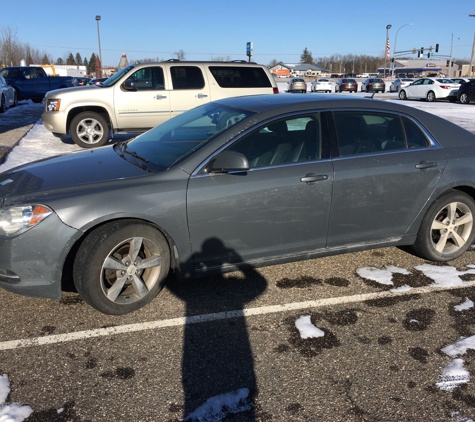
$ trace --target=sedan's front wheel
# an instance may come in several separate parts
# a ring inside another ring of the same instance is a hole
[[[152,226],[136,220],[110,222],[96,229],[89,234],[81,245],[76,256],[73,270],[74,282],[78,292],[85,302],[94,308],[106,314],[117,315],[125,314],[137,310],[150,302],[160,291],[164,284],[170,268],[170,253],[168,243],[162,234]]]
[[[398,97],[399,95],[399,99],[403,100],[407,100],[407,96],[405,91],[404,90],[400,90]]]
[[[459,257],[469,248],[475,236],[474,224],[475,208],[475,202],[472,197],[462,192],[455,191],[451,191],[441,197],[430,206],[423,220],[418,233],[416,241],[412,248],[416,253],[424,258],[437,262],[443,262],[450,261]]]

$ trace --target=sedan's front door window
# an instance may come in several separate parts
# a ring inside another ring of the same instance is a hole
[[[321,158],[322,142],[320,118],[320,113],[278,120],[265,125],[245,136],[231,146],[229,150],[239,152],[246,156],[249,162],[250,168],[256,168],[316,160]]]

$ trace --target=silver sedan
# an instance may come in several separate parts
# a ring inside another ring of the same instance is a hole
[[[18,105],[17,94],[14,88],[7,83],[3,76],[0,75],[0,113],[6,112],[8,108]]]

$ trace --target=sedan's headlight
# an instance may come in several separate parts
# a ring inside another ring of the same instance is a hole
[[[61,100],[59,99],[47,99],[46,102],[46,110],[49,111],[58,111],[60,110],[60,106]]]
[[[7,236],[13,236],[18,235],[30,229],[35,226],[52,213],[51,209],[43,205],[27,205],[23,206],[14,206],[0,209],[0,235]]]

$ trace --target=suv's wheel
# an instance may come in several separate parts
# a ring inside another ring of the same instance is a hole
[[[18,104],[18,97],[16,89],[14,92],[14,99],[12,107],[16,107]]]
[[[429,91],[427,94],[427,98],[426,96],[427,101],[432,102],[434,102],[436,99],[435,93],[433,91]]]
[[[170,255],[168,243],[162,234],[156,229],[145,223],[135,220],[128,221],[115,221],[104,225],[96,229],[89,234],[79,248],[74,264],[73,272],[75,285],[80,295],[89,305],[106,314],[117,315],[128,313],[137,310],[150,302],[159,292],[162,288],[169,271],[170,263]]]
[[[400,90],[398,95],[399,97],[399,99],[403,100],[407,100],[407,96],[405,90]]]
[[[417,254],[427,259],[438,262],[446,262],[457,258],[463,254],[470,246],[475,236],[474,224],[475,208],[475,202],[472,197],[462,192],[455,191],[451,191],[435,201],[429,208],[423,219],[417,236],[416,241],[412,247]]]
[[[464,92],[461,94],[460,95],[459,99],[460,103],[464,104],[468,104],[469,102],[469,98],[468,93]]]
[[[109,127],[107,122],[100,114],[93,112],[83,112],[74,117],[71,122],[70,129],[71,137],[77,145],[83,148],[92,148],[105,145],[108,141]]]
[[[2,94],[0,101],[0,113],[2,113],[6,112],[7,109],[6,104],[5,98]]]

